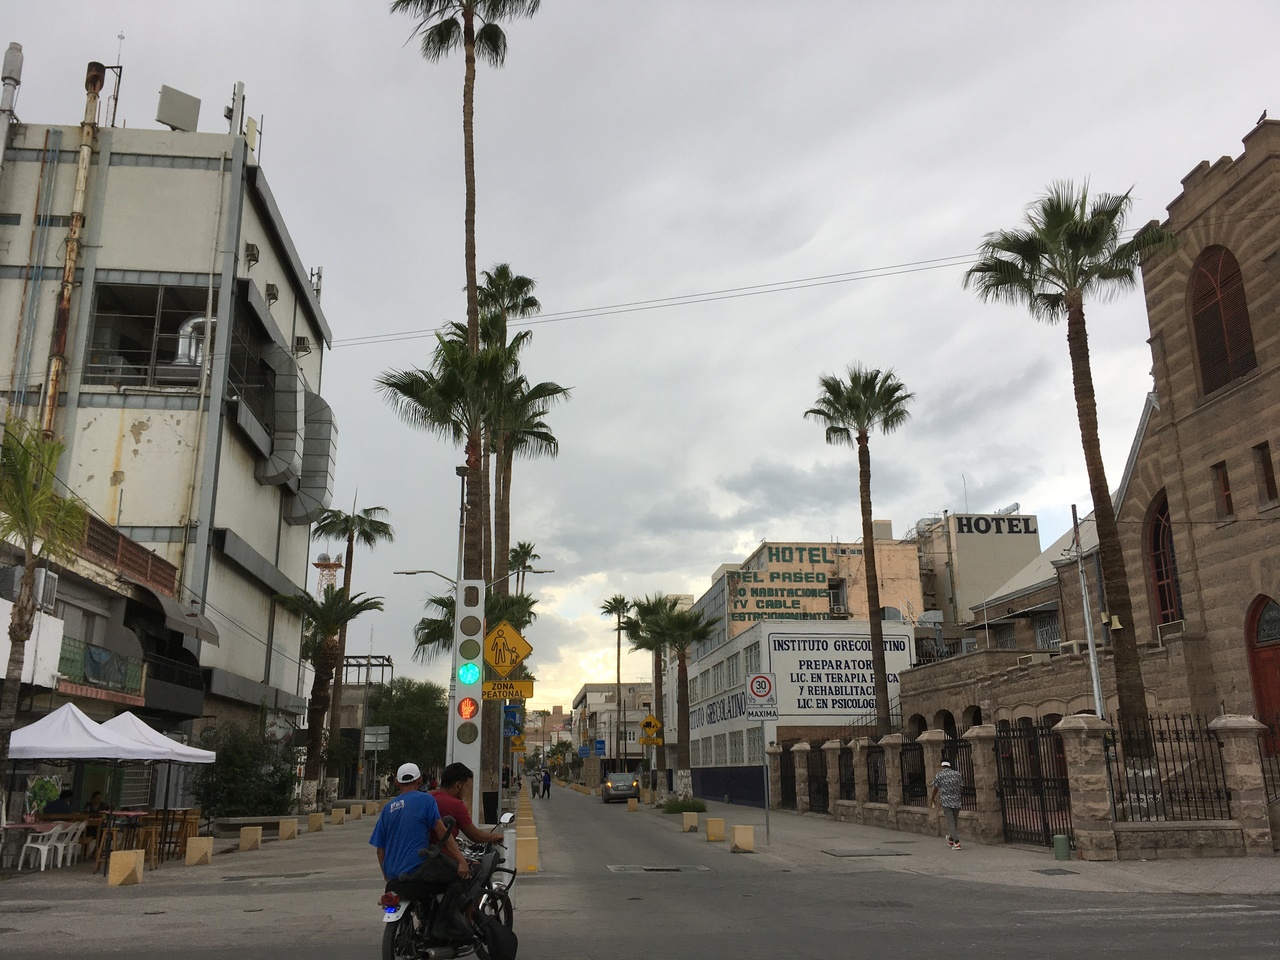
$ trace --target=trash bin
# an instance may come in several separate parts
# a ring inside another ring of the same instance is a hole
[[[1053,838],[1053,844],[1055,860],[1062,861],[1066,861],[1071,859],[1070,843],[1069,837],[1065,835],[1055,835]]]

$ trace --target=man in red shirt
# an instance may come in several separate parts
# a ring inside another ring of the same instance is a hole
[[[471,769],[461,762],[456,762],[444,767],[440,788],[431,792],[431,796],[436,800],[441,816],[452,816],[455,823],[450,835],[455,839],[459,829],[467,838],[478,843],[503,841],[502,832],[490,832],[476,827],[462,797],[470,794],[474,775]]]

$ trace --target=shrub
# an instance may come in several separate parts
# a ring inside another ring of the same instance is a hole
[[[192,779],[191,789],[205,812],[216,817],[284,815],[292,811],[297,782],[295,749],[277,744],[262,733],[234,724],[226,724],[206,733],[200,746],[217,751],[217,759],[213,764],[200,765]]]
[[[672,814],[688,812],[706,813],[707,809],[705,802],[701,799],[693,798],[686,800],[682,800],[678,798],[672,798],[666,802],[663,808],[663,812],[667,814]]]

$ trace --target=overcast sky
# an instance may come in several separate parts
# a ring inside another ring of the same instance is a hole
[[[1015,502],[1040,517],[1042,547],[1067,528],[1072,502],[1090,509],[1063,329],[1034,322],[1019,308],[983,305],[960,285],[965,264],[986,232],[1013,226],[1052,180],[1090,178],[1096,190],[1134,190],[1133,225],[1163,216],[1197,162],[1232,154],[1276,92],[1280,3],[1203,2],[902,2],[707,0],[546,0],[536,19],[509,23],[506,67],[478,69],[475,112],[479,267],[503,261],[536,280],[545,314],[524,357],[528,376],[573,387],[573,400],[549,419],[562,445],[557,460],[520,462],[515,473],[512,539],[533,541],[550,575],[528,578],[541,616],[529,630],[538,706],[569,702],[581,683],[613,679],[614,636],[598,607],[611,594],[702,593],[719,563],[741,560],[761,540],[858,540],[856,461],[850,449],[825,447],[821,426],[801,419],[817,395],[817,378],[854,362],[895,369],[916,395],[911,421],[897,434],[872,439],[874,512],[902,536],[917,520],[946,510],[988,512]],[[17,113],[29,123],[79,123],[86,61],[113,63],[124,33],[119,121],[150,129],[162,83],[202,98],[201,130],[226,131],[222,112],[236,80],[245,82],[248,112],[262,120],[261,163],[306,266],[324,266],[323,305],[335,334],[322,385],[341,427],[335,506],[388,506],[397,542],[356,556],[355,588],[386,597],[387,611],[356,622],[348,652],[391,653],[398,673],[446,681],[446,664],[413,664],[411,631],[426,596],[447,586],[433,577],[392,577],[397,568],[456,569],[459,450],[400,425],[372,387],[381,370],[428,363],[434,328],[465,317],[460,56],[430,65],[407,40],[413,25],[382,0],[170,0],[163,2],[4,0],[0,46],[21,41],[27,58]],[[1151,375],[1143,299],[1138,292],[1087,312],[1108,479],[1117,486]],[[624,658],[624,679],[648,678],[647,657]]]

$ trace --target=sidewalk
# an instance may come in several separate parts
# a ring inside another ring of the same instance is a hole
[[[991,884],[1026,886],[1086,892],[1213,894],[1236,896],[1280,896],[1280,856],[1152,861],[1095,862],[1078,860],[1056,861],[1050,849],[1025,846],[989,845],[966,841],[960,851],[949,850],[944,839],[837,821],[821,815],[770,811],[771,843],[765,844],[765,810],[758,808],[707,801],[707,816],[724,818],[727,832],[734,824],[754,826],[756,853],[742,855],[770,858],[801,867],[830,868],[835,864]],[[664,815],[658,808],[642,807],[659,825],[678,833],[681,817]]]

